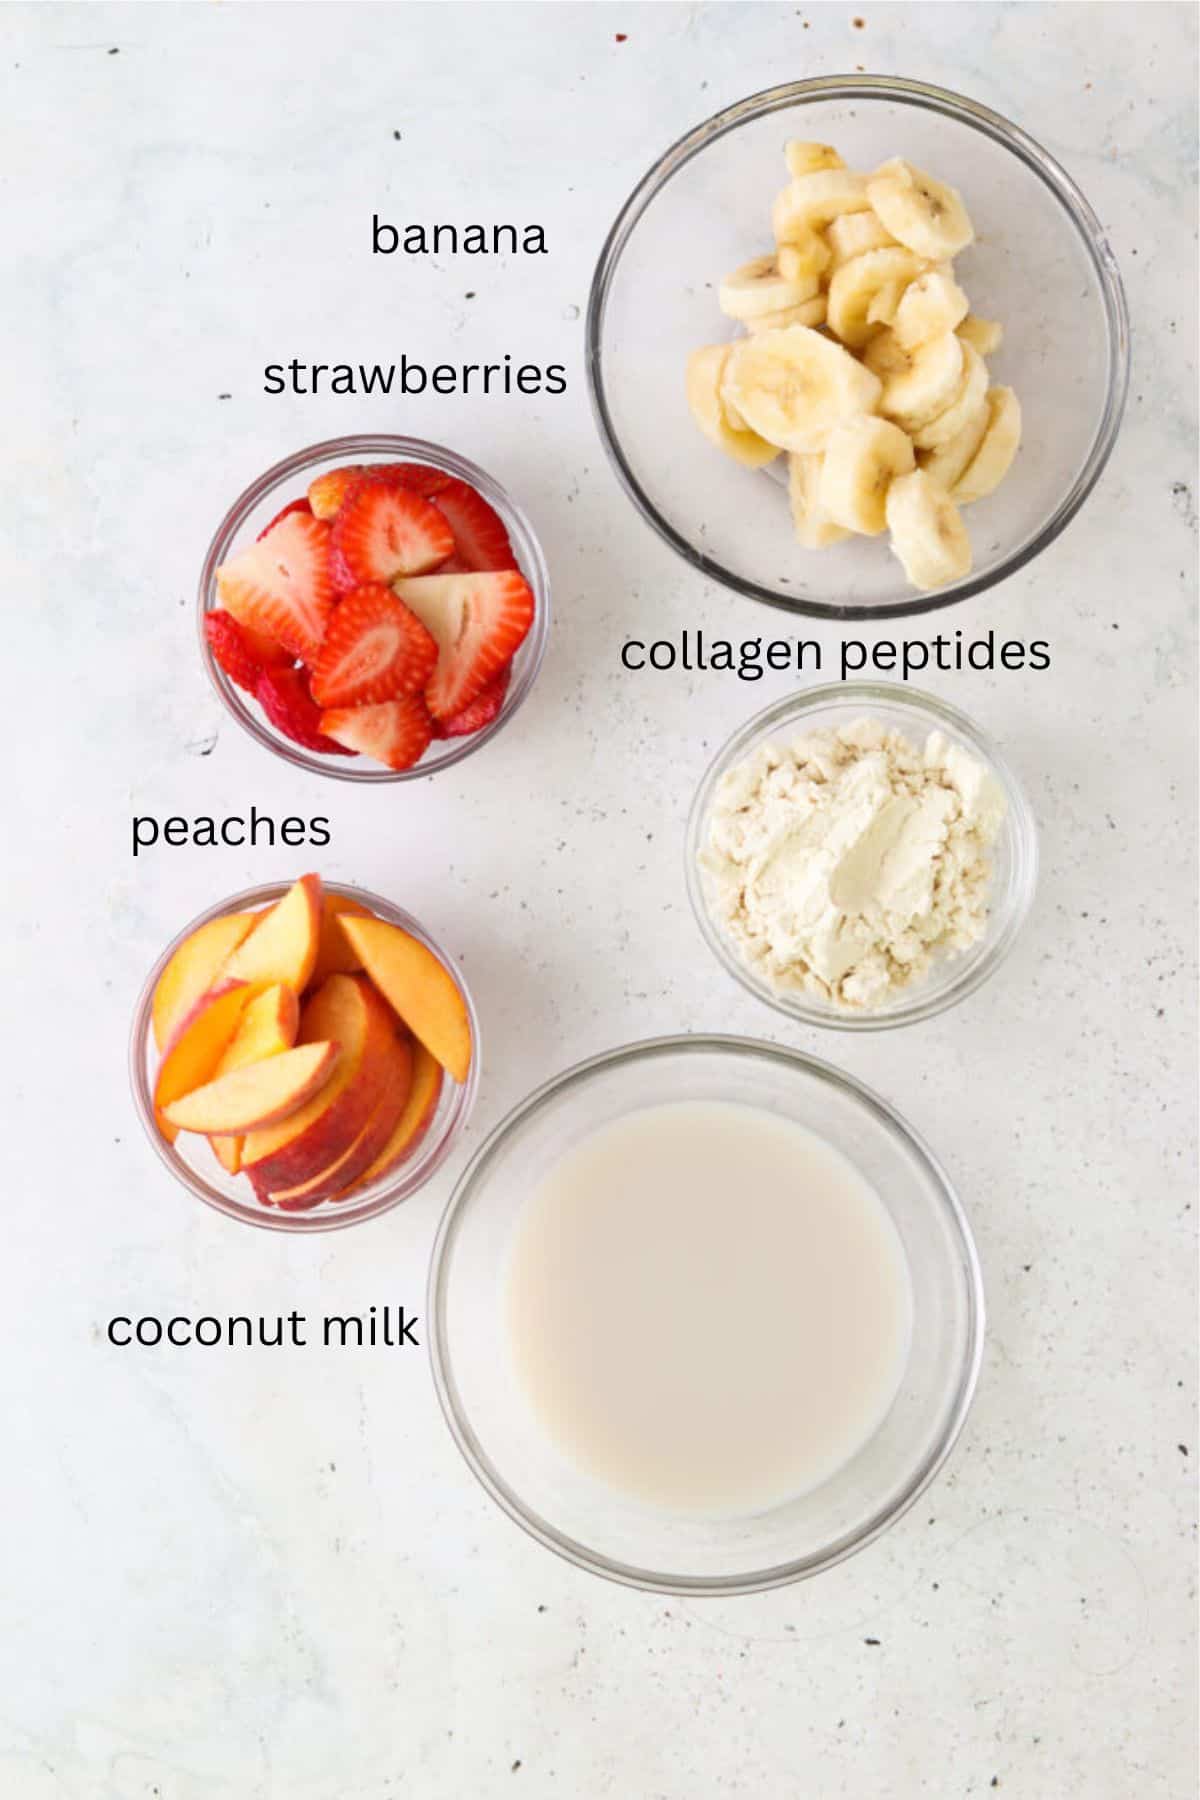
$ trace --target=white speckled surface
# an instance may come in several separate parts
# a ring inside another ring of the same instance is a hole
[[[1179,5],[861,6],[725,5],[539,7],[6,7],[0,17],[5,216],[7,739],[10,749],[6,1190],[10,1215],[2,1269],[6,1443],[0,1793],[17,1800],[488,1800],[495,1795],[782,1800],[1015,1793],[1041,1800],[1176,1800],[1194,1792],[1192,974],[1194,473],[1193,9]],[[101,1339],[111,1313],[421,1307],[432,1230],[468,1147],[418,1199],[375,1225],[309,1242],[247,1232],[172,1188],[130,1114],[124,1063],[129,1011],[151,959],[185,919],[228,890],[297,871],[291,850],[128,852],[131,813],[231,813],[249,807],[332,818],[325,872],[389,892],[459,951],[487,1027],[488,1059],[471,1145],[543,1076],[588,1053],[650,1033],[710,1027],[776,1037],[828,1055],[879,1088],[931,1139],[960,1186],[983,1253],[992,1317],[980,1396],[948,1473],[886,1539],[821,1580],[765,1598],[696,1606],[605,1587],[527,1543],[477,1489],[442,1426],[423,1355],[113,1351]],[[648,619],[749,635],[781,622],[694,579],[631,513],[594,438],[581,374],[581,319],[593,257],[616,206],[664,145],[720,104],[789,76],[859,67],[927,76],[1008,111],[1064,161],[1102,217],[1128,284],[1136,355],[1128,418],[1113,461],[1086,512],[1031,570],[946,622],[1052,640],[1051,675],[946,675],[932,684],[1002,740],[1028,784],[1041,823],[1044,878],[1029,929],[1002,976],[955,1013],[904,1034],[850,1041],[790,1030],[710,964],[685,906],[679,846],[689,796],[713,746],[788,682],[623,674],[616,659],[625,630]],[[489,751],[435,782],[373,793],[296,777],[225,723],[193,652],[193,580],[215,515],[254,472],[301,443],[363,427],[424,431],[495,467],[535,516],[554,569],[558,615],[543,676],[521,719]],[[572,388],[561,401],[274,399],[259,392],[267,360],[390,358],[417,355],[566,359]],[[372,208],[390,217],[539,219],[554,250],[542,263],[401,265],[365,253]]]

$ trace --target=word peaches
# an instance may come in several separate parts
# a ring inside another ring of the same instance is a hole
[[[453,976],[423,943],[343,895],[324,893],[319,876],[307,874],[265,911],[229,914],[210,920],[187,937],[166,965],[152,996],[152,1030],[161,1056],[153,1094],[158,1128],[169,1143],[182,1131],[202,1134],[227,1172],[246,1175],[261,1202],[291,1211],[340,1200],[382,1179],[412,1153],[434,1116],[445,1074],[461,1084],[467,1077],[473,1051],[468,1010]]]
[[[415,766],[434,740],[472,735],[497,718],[509,686],[512,659],[534,622],[534,597],[517,564],[505,526],[493,508],[467,483],[422,463],[340,467],[319,476],[269,524],[260,537],[217,569],[218,607],[204,618],[208,649],[229,679],[253,695],[276,730],[307,749],[333,756],[363,754],[398,772]]]

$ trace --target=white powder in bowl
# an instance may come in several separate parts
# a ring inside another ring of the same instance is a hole
[[[927,973],[935,952],[965,949],[985,934],[992,845],[1005,815],[1005,797],[989,770],[938,731],[930,735],[923,750],[877,721],[866,719],[836,729],[814,730],[785,747],[765,744],[722,777],[716,789],[706,846],[699,857],[709,882],[710,910],[748,965],[776,991],[797,990],[853,1009],[874,1010]]]

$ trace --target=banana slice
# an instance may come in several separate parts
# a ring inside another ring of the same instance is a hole
[[[962,381],[964,346],[955,333],[947,333],[917,348],[907,367],[887,376],[879,409],[912,433],[945,411],[955,398]]]
[[[795,242],[780,244],[777,250],[776,261],[781,275],[798,282],[811,281],[817,286],[831,262],[831,252],[824,238],[815,232],[809,232],[804,238]]]
[[[728,345],[715,345],[695,350],[688,359],[686,382],[687,401],[693,416],[705,436],[735,461],[752,468],[762,467],[778,456],[777,448],[745,428],[740,416],[735,421],[721,401],[721,382],[732,347]]]
[[[792,139],[785,144],[785,157],[789,174],[795,177],[819,171],[844,169],[846,165],[836,150],[830,145],[814,142]]]
[[[886,495],[892,480],[914,470],[914,453],[911,439],[897,426],[879,416],[865,415],[831,432],[822,461],[819,495],[820,508],[836,524],[865,535],[875,535],[886,529]]]
[[[863,350],[862,359],[867,366],[882,379],[906,371],[911,367],[912,357],[899,344],[892,329],[883,329],[871,338]]]
[[[844,539],[851,534],[830,519],[823,509],[820,496],[824,458],[820,453],[791,453],[788,458],[789,481],[788,490],[794,528],[797,539],[806,549],[822,549]]]
[[[794,177],[777,197],[772,216],[776,244],[803,243],[808,234],[824,230],[832,220],[842,214],[866,211],[870,207],[865,176],[843,169],[826,169]]]
[[[999,348],[1003,338],[1003,327],[999,322],[987,320],[969,313],[957,327],[958,334],[963,341],[970,343],[983,356],[990,355]]]
[[[972,566],[971,545],[956,504],[923,469],[893,479],[887,491],[885,509],[892,547],[913,586],[926,591],[966,577]]]
[[[937,448],[918,452],[918,464],[952,496],[954,488],[979,449],[990,422],[991,412],[985,398],[977,410],[955,436]]]
[[[725,315],[744,322],[765,313],[778,312],[809,299],[819,292],[819,281],[816,276],[802,281],[789,280],[780,273],[774,255],[764,255],[744,264],[721,282],[718,292],[718,304]]]
[[[746,330],[752,334],[796,324],[814,327],[824,324],[827,310],[826,296],[818,294],[811,299],[794,306],[785,308],[775,313],[764,314],[744,321]]]
[[[984,403],[988,389],[988,373],[985,361],[970,344],[962,343],[963,373],[960,385],[948,407],[929,422],[915,429],[912,434],[915,445],[922,449],[935,449],[951,441],[964,427]]]
[[[953,493],[954,501],[964,505],[984,497],[994,491],[1007,474],[1020,444],[1022,425],[1020,404],[1013,390],[1007,387],[994,387],[986,394],[989,421],[979,449],[956,484]]]
[[[841,214],[831,220],[825,232],[825,238],[831,254],[833,270],[858,256],[877,249],[894,247],[897,242],[872,211]]]
[[[899,303],[909,283],[903,280],[898,279],[883,284],[872,298],[867,310],[867,321],[870,326],[890,326],[894,320]]]
[[[795,325],[754,335],[732,346],[721,382],[721,394],[759,437],[790,451],[822,450],[830,430],[860,413],[876,411],[882,388],[878,378],[835,342],[811,327]]]
[[[897,339],[903,348],[912,349],[947,331],[953,331],[966,319],[970,304],[965,293],[955,280],[950,267],[939,267],[925,272],[912,281],[899,302],[891,323]]]
[[[886,318],[872,322],[869,316],[872,305],[884,290],[894,290],[895,299],[921,273],[924,264],[908,250],[897,247],[870,251],[843,264],[833,273],[828,292],[828,324],[841,340],[851,348],[862,348],[873,334],[875,323],[887,323]]]
[[[869,204],[892,235],[917,254],[935,263],[950,260],[974,240],[974,229],[957,190],[938,181],[902,158],[895,158],[882,165],[867,182]]]

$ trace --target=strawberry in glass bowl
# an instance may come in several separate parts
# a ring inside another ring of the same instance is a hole
[[[227,709],[254,738],[295,765],[341,779],[381,782],[428,775],[465,757],[498,732],[527,696],[539,669],[548,634],[550,590],[542,548],[523,512],[488,473],[438,445],[400,437],[364,436],[331,440],[304,450],[269,469],[231,507],[209,547],[199,585],[201,642],[207,671]]]

